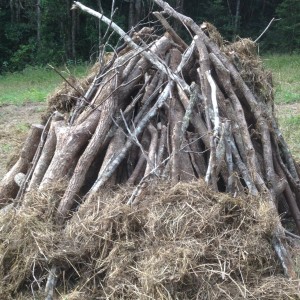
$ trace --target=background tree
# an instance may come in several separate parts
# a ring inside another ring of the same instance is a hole
[[[97,59],[99,52],[99,36],[103,36],[107,29],[105,25],[100,26],[98,20],[94,20],[79,12],[70,11],[72,0],[63,1],[55,0],[0,0],[0,16],[1,20],[0,33],[0,72],[20,70],[27,65],[41,65],[49,63],[63,64],[67,62],[72,63]],[[232,40],[233,36],[249,37],[256,38],[273,17],[281,18],[280,22],[270,28],[267,35],[260,42],[262,51],[286,51],[291,52],[299,50],[300,37],[299,22],[300,14],[300,0],[251,0],[247,1],[233,0],[214,0],[210,1],[202,0],[168,0],[170,4],[194,19],[199,23],[206,21],[213,23],[227,40]],[[148,17],[153,21],[153,17],[148,13],[154,4],[149,0],[115,0],[115,11],[113,20],[123,28],[129,29],[136,25],[141,19]],[[110,15],[112,1],[104,0],[84,0],[85,4],[96,10],[103,10],[104,14]],[[113,46],[117,43],[118,38],[114,36],[110,42]],[[176,30],[180,30],[179,23],[174,25]]]
[[[274,45],[277,49],[283,52],[287,52],[291,53],[295,51],[299,51],[300,47],[300,1],[296,0],[286,0],[279,4],[276,10],[277,17],[282,19],[277,23],[274,31],[274,35],[278,37],[276,38],[274,37],[275,42]]]

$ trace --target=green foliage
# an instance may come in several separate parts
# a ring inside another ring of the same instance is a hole
[[[13,53],[13,54],[10,59],[9,63],[12,65],[14,70],[21,70],[25,68],[27,64],[28,65],[31,64],[34,58],[35,48],[36,48],[35,44],[31,43],[33,44],[21,45],[20,45],[19,49]]]
[[[300,0],[284,0],[278,7],[276,11],[278,15],[281,19],[277,24],[276,31],[281,39],[279,44],[278,42],[278,46],[286,52],[287,50],[291,53],[295,51],[300,51]]]
[[[63,64],[71,60],[72,62],[94,60],[98,57],[99,47],[99,34],[103,36],[106,31],[107,27],[97,19],[80,11],[70,11],[72,1],[48,0],[41,0],[40,36],[41,40],[37,41],[37,0],[15,1],[0,0],[0,18],[1,22],[0,31],[0,72],[14,71],[22,69],[28,65],[45,65],[49,63]],[[268,50],[286,52],[294,52],[300,49],[300,0],[271,0],[267,1],[253,0],[251,1],[241,1],[237,34],[242,37],[251,37],[255,39],[262,31],[274,16],[281,18],[267,33],[260,42],[260,48],[264,51]],[[182,0],[184,13],[190,16],[199,23],[206,21],[213,23],[227,40],[232,40],[237,0]],[[117,9],[112,19],[125,30],[128,26],[128,20],[130,1],[126,0],[116,0],[114,5]],[[145,0],[143,4],[143,13],[145,17],[150,10],[154,9],[152,0]],[[111,1],[102,0],[101,4],[105,15],[110,16]],[[98,1],[85,0],[84,4],[98,11]],[[120,39],[116,34],[112,34],[109,44],[114,47]],[[179,4],[178,0],[167,0],[174,7]],[[189,35],[183,27],[185,36],[190,39]],[[15,3],[11,7],[10,3]]]
[[[263,43],[263,49],[271,50],[280,53],[299,53],[300,49],[300,0],[281,0],[276,9],[274,15],[278,20],[269,30]]]
[[[227,39],[231,39],[232,34],[233,30],[233,21],[232,16],[228,10],[227,2],[222,0],[213,0],[211,1],[185,1],[185,12],[194,19],[197,23],[201,23],[207,21],[211,23],[216,26],[223,36]]]

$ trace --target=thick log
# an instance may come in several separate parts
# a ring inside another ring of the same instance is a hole
[[[145,176],[149,176],[150,172],[156,167],[156,157],[158,142],[158,132],[156,128],[150,123],[147,127],[148,131],[149,130],[151,136],[150,147],[149,145],[148,156],[148,160],[145,171]]]
[[[20,173],[26,174],[30,166],[30,164],[40,143],[40,138],[44,129],[44,125],[32,124],[31,128],[27,138],[21,150],[19,159],[7,174],[5,175],[0,184],[0,205],[1,207],[6,204],[17,195],[19,187],[14,179],[17,174]]]
[[[106,93],[99,95],[99,100],[95,99],[94,103],[103,103],[100,116],[96,130],[80,158],[64,195],[58,209],[58,215],[60,215],[64,218],[68,212],[68,210],[72,205],[74,201],[74,197],[79,191],[83,184],[88,169],[94,159],[100,148],[104,146],[103,142],[111,126],[113,118],[117,109],[124,107],[124,101],[128,96],[130,92],[134,87],[136,83],[140,80],[140,76],[150,67],[149,61],[144,58],[141,58],[134,72],[133,71],[128,79],[127,77],[125,82],[118,86],[125,87],[118,90],[118,94],[114,93],[117,87],[115,81],[109,85],[108,93]],[[152,51],[160,55],[164,54],[170,48],[170,40],[164,36],[157,41],[151,48]],[[102,177],[102,173],[98,176]]]
[[[39,187],[39,190],[45,190],[53,184],[57,180],[62,180],[67,178],[70,170],[74,169],[74,165],[78,160],[80,152],[85,148],[88,142],[95,130],[100,117],[100,111],[95,110],[86,121],[78,125],[71,126],[59,124],[56,124],[55,129],[55,133],[57,140],[56,149],[50,164],[47,170]]]
[[[57,139],[56,140],[55,127],[57,126],[59,127],[64,125],[64,121],[58,121],[54,122],[52,121],[47,137],[47,139],[43,148],[42,152],[32,176],[30,183],[28,187],[28,191],[34,188],[38,188],[39,184],[40,184],[47,169],[53,157],[55,151]]]

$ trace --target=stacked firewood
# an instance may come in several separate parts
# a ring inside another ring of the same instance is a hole
[[[153,28],[144,28],[132,35],[128,35],[109,19],[77,2],[73,6],[101,19],[123,38],[127,45],[117,49],[107,64],[100,64],[98,72],[84,92],[74,88],[77,99],[71,107],[67,117],[54,110],[44,126],[33,126],[22,150],[18,161],[2,180],[0,188],[0,199],[2,207],[8,205],[12,198],[15,208],[24,205],[27,193],[32,190],[46,191],[57,182],[65,182],[66,188],[57,208],[57,223],[62,224],[72,216],[72,211],[84,201],[93,197],[104,188],[127,184],[136,186],[127,201],[128,205],[137,205],[143,194],[143,190],[151,182],[166,180],[175,184],[180,181],[192,181],[201,178],[216,191],[228,192],[234,197],[239,194],[264,195],[277,213],[278,203],[284,203],[295,222],[297,230],[300,231],[300,189],[299,172],[279,129],[274,113],[271,75],[262,69],[255,52],[255,43],[249,40],[242,40],[232,44],[224,43],[214,27],[207,23],[198,26],[193,20],[177,12],[162,0],[154,0],[164,11],[154,13],[166,31],[162,36],[155,33]],[[274,246],[288,276],[295,277],[284,241],[284,230],[279,223],[274,232]],[[188,44],[172,29],[165,17],[166,15],[174,18],[185,26],[193,36]],[[24,174],[18,186],[15,179],[19,177]]]

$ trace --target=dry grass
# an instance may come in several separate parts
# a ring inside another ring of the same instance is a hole
[[[225,44],[223,48],[225,53],[227,54],[234,64],[245,82],[252,91],[258,97],[260,101],[264,103],[268,103],[273,110],[274,102],[274,90],[273,86],[272,73],[264,68],[263,63],[261,59],[258,54],[257,45],[250,39],[244,38],[230,44]]]
[[[41,293],[38,289],[39,285],[44,286],[48,269],[53,265],[59,266],[60,270],[57,291],[61,299],[253,299],[298,299],[297,283],[287,281],[282,275],[270,243],[271,235],[275,220],[267,204],[260,198],[233,198],[226,194],[214,193],[201,182],[180,183],[175,186],[166,183],[147,188],[143,199],[137,207],[130,207],[125,204],[131,192],[130,188],[103,192],[92,200],[83,204],[64,229],[54,226],[53,217],[63,186],[46,194],[33,193],[27,196],[26,205],[17,212],[11,211],[1,218],[1,246],[0,250],[1,274],[1,299],[29,299],[32,294],[31,287],[36,296]]]

